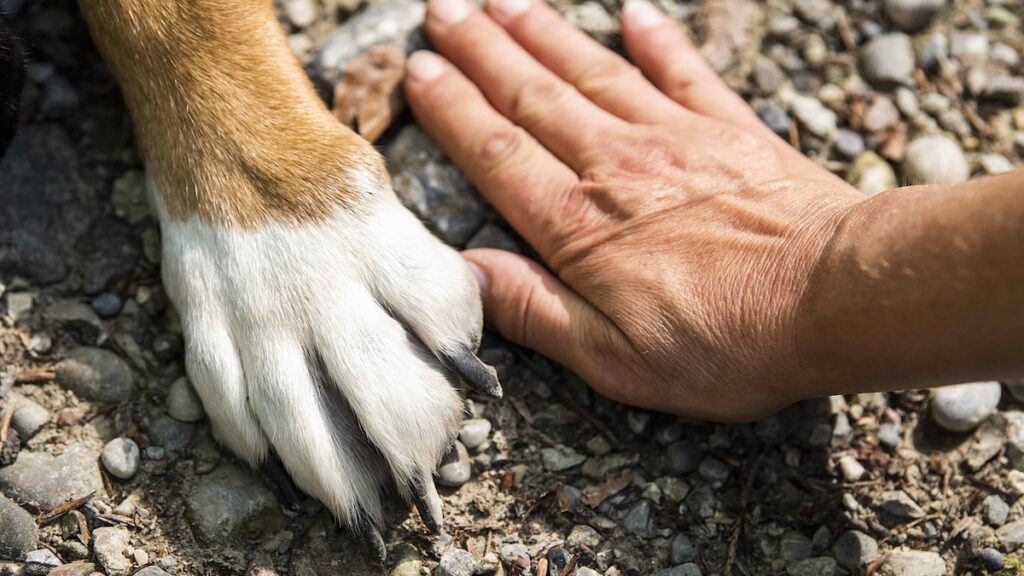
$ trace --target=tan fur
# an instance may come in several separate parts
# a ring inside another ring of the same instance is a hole
[[[367,178],[387,179],[378,154],[365,141],[337,122],[320,101],[288,46],[268,0],[79,0],[94,40],[118,80],[135,124],[138,145],[170,218],[181,221],[195,214],[207,223],[247,228],[269,221],[311,222],[321,220],[340,206],[351,206],[365,190],[368,194]]]

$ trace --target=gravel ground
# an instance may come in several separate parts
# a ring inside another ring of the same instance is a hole
[[[1024,574],[1018,552],[1024,544],[1024,388],[988,382],[943,390],[859,395],[806,402],[753,425],[715,425],[633,410],[595,396],[577,379],[528,352],[488,335],[481,354],[498,368],[507,392],[502,403],[469,403],[460,445],[440,471],[447,533],[435,538],[402,506],[389,511],[390,574],[631,575],[765,574],[926,576],[956,573]],[[0,574],[343,574],[380,574],[363,547],[311,502],[298,514],[284,511],[273,485],[244,469],[214,443],[183,369],[180,330],[159,283],[159,235],[144,199],[144,178],[122,102],[71,1],[10,2],[33,49],[23,126],[0,169],[0,390],[5,414],[13,414],[0,455]],[[710,60],[755,107],[763,121],[809,155],[871,195],[900,183],[956,181],[1021,165],[1024,148],[1023,6],[1016,0],[710,0],[690,2],[659,0],[663,8],[691,28]],[[399,107],[380,141],[401,197],[441,237],[455,245],[525,248]],[[285,0],[278,5],[293,48],[327,98],[350,59],[376,43],[420,47],[423,4],[414,0]],[[610,46],[617,46],[616,1],[559,2],[558,6],[576,24]]]

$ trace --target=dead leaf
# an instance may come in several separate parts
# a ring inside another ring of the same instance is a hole
[[[403,49],[396,46],[381,45],[372,47],[352,60],[334,91],[333,114],[342,122],[371,142],[379,138],[403,108],[400,91],[400,85],[404,75],[405,53]]]
[[[597,508],[602,502],[620,492],[630,484],[633,478],[632,472],[626,471],[620,476],[596,485],[590,485],[584,488],[582,492],[581,501],[591,508]]]

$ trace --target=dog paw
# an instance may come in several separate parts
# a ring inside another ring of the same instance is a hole
[[[464,405],[456,389],[464,383],[493,398],[502,394],[494,370],[475,357],[482,331],[482,311],[475,279],[460,256],[431,235],[382,182],[381,189],[352,207],[340,208],[325,218],[299,223],[277,221],[234,227],[207,223],[195,216],[185,219],[162,218],[164,284],[181,317],[186,345],[186,367],[220,441],[256,469],[278,458],[297,487],[326,505],[339,519],[366,538],[382,555],[383,502],[392,488],[417,508],[425,524],[436,531],[442,522],[441,502],[433,483],[433,471],[456,436]]]

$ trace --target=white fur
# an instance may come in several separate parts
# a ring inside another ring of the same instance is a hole
[[[187,369],[220,441],[252,465],[260,464],[272,446],[300,488],[315,496],[350,526],[366,518],[381,526],[381,496],[389,470],[402,493],[408,497],[407,483],[421,475],[429,482],[432,472],[457,431],[462,405],[451,379],[430,352],[477,346],[483,319],[476,284],[460,256],[428,233],[417,219],[399,204],[391,190],[379,190],[356,210],[340,209],[326,221],[307,225],[272,223],[250,230],[208,225],[194,218],[179,223],[166,218],[158,198],[154,199],[162,224],[164,284],[180,313],[185,331]],[[440,505],[431,483],[427,487],[431,509]]]

